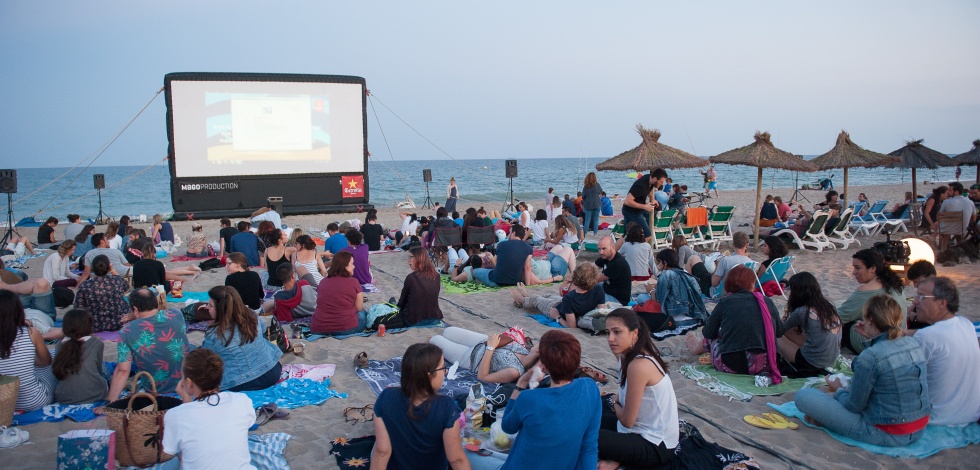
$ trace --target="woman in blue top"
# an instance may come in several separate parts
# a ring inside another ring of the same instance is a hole
[[[412,344],[404,354],[402,363],[400,387],[388,387],[380,394],[374,406],[376,440],[371,459],[371,470],[424,469],[443,470],[448,468],[450,461],[454,470],[469,470],[470,466],[463,451],[458,420],[460,411],[452,397],[436,393],[442,387],[448,369],[443,358],[442,349],[432,344]]]
[[[581,345],[574,336],[566,332],[552,329],[543,334],[539,343],[541,368],[551,376],[551,387],[522,391],[520,385],[514,392],[504,414],[501,425],[503,431],[510,434],[518,433],[503,469],[542,467],[558,469],[594,470],[598,463],[598,440],[601,415],[601,404],[598,389],[593,379],[586,377],[575,379],[581,358]],[[491,335],[487,343],[489,349],[495,348],[499,341],[499,335]]]
[[[221,382],[220,390],[240,391],[259,390],[273,386],[277,383],[281,372],[280,358],[283,354],[276,345],[264,339],[266,325],[255,313],[246,306],[235,289],[227,286],[217,286],[209,290],[208,308],[215,321],[207,330],[202,346],[213,351],[219,355],[224,363],[225,370]]]
[[[871,444],[893,447],[904,446],[916,441],[922,435],[927,424],[931,407],[927,383],[927,360],[923,348],[915,338],[905,335],[903,311],[899,303],[887,294],[876,294],[865,304],[861,321],[855,326],[855,330],[871,340],[871,346],[863,350],[851,363],[854,374],[849,387],[843,387],[839,379],[827,379],[831,394],[811,388],[802,389],[795,395],[796,405],[806,416],[807,420],[850,438]]]

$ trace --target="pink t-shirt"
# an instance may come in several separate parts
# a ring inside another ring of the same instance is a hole
[[[325,278],[319,283],[317,290],[317,304],[311,323],[310,330],[314,333],[334,333],[349,330],[357,326],[358,322],[357,312],[355,305],[357,294],[362,292],[360,283],[353,277],[334,276]]]
[[[786,221],[792,213],[792,210],[790,206],[784,202],[777,206],[778,217],[780,221]]]

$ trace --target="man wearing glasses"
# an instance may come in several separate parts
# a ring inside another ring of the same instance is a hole
[[[907,331],[920,342],[927,354],[927,377],[929,396],[933,406],[929,424],[957,426],[964,426],[980,420],[980,353],[974,327],[968,319],[955,315],[959,307],[959,298],[957,288],[949,278],[932,276],[918,284],[916,296],[908,311],[909,319],[930,324],[924,329]]]

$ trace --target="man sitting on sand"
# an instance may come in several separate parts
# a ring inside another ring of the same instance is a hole
[[[239,232],[235,226],[233,226],[229,218],[223,218],[220,220],[219,241],[219,255],[224,256],[231,252],[229,249],[231,242],[231,238]]]
[[[151,239],[146,236],[145,230],[142,229],[132,228],[128,235],[129,240],[124,255],[126,259],[130,264],[134,264],[142,259],[144,247],[154,245]]]
[[[120,250],[109,247],[109,242],[104,233],[96,233],[92,235],[91,242],[94,248],[85,254],[84,263],[84,271],[78,280],[78,285],[80,285],[91,276],[91,263],[96,256],[105,255],[110,260],[111,269],[115,270],[120,276],[125,276],[129,274],[131,265]]]
[[[276,212],[276,206],[270,204],[269,206],[261,208],[253,213],[252,212],[251,219],[252,224],[258,224],[259,222],[268,220],[274,224],[274,228],[281,229],[282,225],[281,218],[278,212]]]
[[[908,310],[908,318],[932,325],[921,329],[908,331],[923,347],[928,362],[926,372],[929,396],[932,406],[929,421],[931,425],[965,426],[980,420],[980,355],[974,327],[970,320],[956,314],[959,307],[959,297],[957,288],[950,278],[933,276],[918,284],[915,299]]]
[[[232,237],[228,251],[232,253],[236,252],[241,253],[245,256],[249,266],[265,266],[265,258],[259,255],[259,247],[260,241],[257,235],[251,232],[251,224],[247,221],[240,221],[237,225],[238,233]]]
[[[506,286],[515,286],[524,279],[530,279],[531,269],[531,260],[533,249],[524,239],[525,235],[525,228],[520,225],[513,225],[507,239],[498,243],[496,247],[497,253],[496,264],[493,269],[483,268],[473,269],[473,277],[479,282],[491,287]]]
[[[605,235],[598,242],[599,257],[594,264],[601,270],[597,280],[602,283],[602,287],[605,294],[605,302],[615,302],[625,306],[629,303],[631,294],[632,280],[632,273],[628,262],[623,255],[617,252],[615,245],[611,236]]]
[[[158,304],[155,292],[147,288],[139,288],[130,293],[129,300],[135,319],[124,324],[120,332],[120,341],[118,345],[118,361],[110,383],[107,400],[111,402],[117,400],[125,387],[134,364],[137,370],[149,372],[156,384],[156,390],[160,393],[173,393],[182,377],[181,370],[183,358],[188,349],[188,342],[185,323],[182,313],[176,309],[158,310]],[[143,388],[149,390],[149,383],[140,382]]]
[[[326,229],[329,236],[325,241],[324,248],[324,252],[320,254],[326,261],[332,258],[334,254],[339,253],[344,248],[348,246],[348,240],[345,234],[341,232],[340,227],[336,222],[329,223]]]

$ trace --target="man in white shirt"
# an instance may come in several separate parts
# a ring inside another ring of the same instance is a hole
[[[959,306],[959,298],[956,286],[949,278],[932,276],[918,284],[916,297],[909,309],[908,316],[914,320],[930,324],[927,328],[909,331],[921,344],[926,353],[928,390],[932,408],[929,424],[956,426],[964,426],[980,420],[980,352],[974,327],[968,319],[955,315]]]
[[[718,297],[724,292],[724,281],[729,271],[735,267],[753,261],[746,255],[750,238],[746,232],[734,232],[732,243],[735,253],[724,257],[717,262],[716,268],[712,276],[712,291],[714,297]]]
[[[91,274],[91,264],[95,257],[99,255],[106,255],[110,262],[111,268],[115,270],[119,275],[124,276],[130,272],[130,265],[121,251],[117,249],[110,248],[109,242],[104,233],[94,233],[91,239],[92,244],[95,248],[87,252],[84,258],[85,264],[83,273],[78,280],[79,285],[83,282],[88,279]]]
[[[251,221],[253,225],[257,225],[259,222],[268,220],[273,223],[276,229],[281,229],[282,225],[281,218],[274,205],[268,205],[270,206],[261,208],[251,215]]]
[[[964,187],[959,182],[955,182],[948,185],[952,196],[945,200],[941,205],[940,212],[959,212],[963,214],[962,223],[962,233],[967,234],[970,228],[976,221],[976,207],[973,202],[963,195]],[[944,233],[957,230],[954,227],[944,227],[942,223],[939,230]]]

